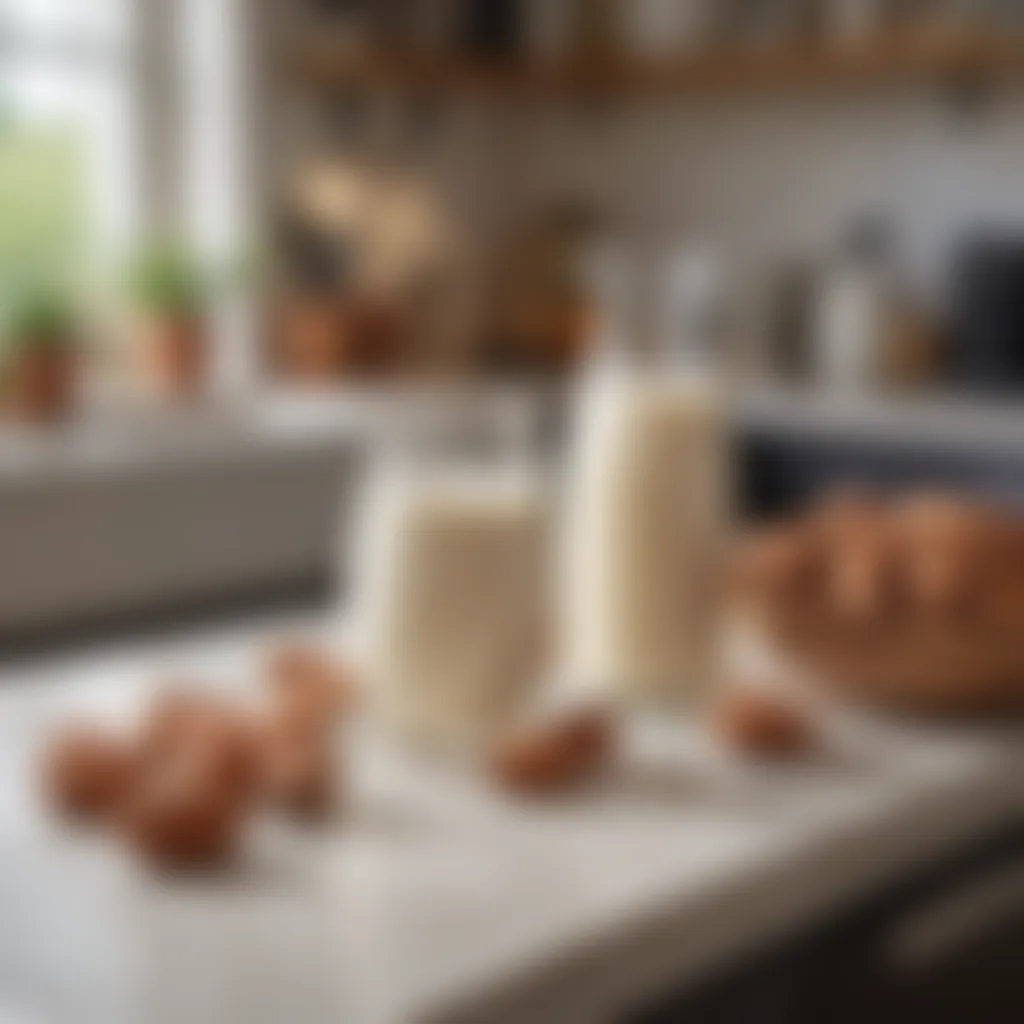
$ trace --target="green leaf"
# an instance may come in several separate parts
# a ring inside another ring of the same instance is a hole
[[[126,280],[129,295],[139,309],[147,313],[158,315],[199,315],[204,311],[216,293],[219,283],[215,270],[204,265],[190,250],[180,243],[166,241],[152,244],[142,249],[128,268]]]
[[[69,288],[54,280],[40,279],[30,283],[24,282],[9,288],[0,301],[0,326],[5,353],[9,357],[28,350],[63,348],[72,347],[76,341],[78,318],[77,306],[72,292]]]

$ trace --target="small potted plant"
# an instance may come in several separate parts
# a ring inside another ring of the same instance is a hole
[[[186,247],[171,243],[160,243],[146,248],[135,259],[128,273],[128,291],[138,319],[141,360],[144,376],[154,392],[161,396],[177,400],[193,398],[204,389],[209,361],[209,312],[215,289],[214,275]]]
[[[348,341],[342,304],[338,296],[313,289],[292,288],[278,299],[275,324],[278,356],[282,372],[291,379],[309,384],[330,385],[344,377],[348,366]]]
[[[52,282],[37,282],[14,289],[3,304],[2,335],[5,404],[12,415],[20,421],[35,424],[52,424],[66,419],[74,406],[77,372],[77,314],[70,290]]]

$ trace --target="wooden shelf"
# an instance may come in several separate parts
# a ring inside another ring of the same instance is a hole
[[[486,94],[545,98],[566,95],[626,96],[636,94],[693,94],[770,89],[806,89],[836,86],[866,86],[921,82],[968,81],[984,83],[1024,77],[1024,40],[1018,37],[932,36],[885,39],[848,47],[801,44],[756,51],[714,50],[673,62],[642,64],[617,60],[576,60],[558,64],[486,63],[454,59],[434,60],[378,56],[356,59],[339,55],[331,46],[315,43],[300,47],[290,63],[301,83],[321,89],[393,88],[430,93]]]

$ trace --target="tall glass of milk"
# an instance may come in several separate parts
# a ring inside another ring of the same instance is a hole
[[[471,751],[514,714],[541,677],[549,610],[549,522],[547,494],[541,478],[520,460],[439,450],[383,452],[368,479],[355,534],[355,634],[359,657],[377,707],[386,721],[420,746]]]
[[[660,338],[655,350],[643,356],[631,348],[627,334],[624,295],[630,290],[620,263],[605,261],[598,279],[603,296],[602,327],[595,361],[578,382],[569,462],[560,582],[562,672],[573,680],[646,701],[681,703],[697,696],[713,674],[716,649],[715,593],[729,510],[729,456],[722,388],[703,350],[711,331],[689,307],[694,297],[692,267],[675,261],[663,290]]]

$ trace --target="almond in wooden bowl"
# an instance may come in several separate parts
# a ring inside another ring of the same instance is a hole
[[[912,497],[898,504],[894,512],[894,527],[906,555],[908,587],[920,606],[959,616],[969,615],[985,598],[986,592],[1009,576],[1019,579],[1024,570],[1024,524],[1014,515],[985,504],[943,495],[924,494]]]
[[[817,536],[799,523],[788,522],[754,530],[742,538],[732,560],[730,579],[731,598],[740,606],[776,601],[799,602],[818,590],[824,565],[822,547]]]
[[[804,673],[858,700],[915,713],[956,715],[992,713],[1024,704],[1024,608],[1024,519],[963,499],[919,496],[867,514],[859,511],[825,546],[821,590],[799,598],[781,591],[748,603],[748,615],[774,652]]]
[[[917,496],[898,505],[894,513],[894,527],[905,553],[908,588],[913,599],[919,606],[936,611],[965,611],[985,574],[983,562],[988,559],[986,532],[983,518],[964,503],[941,497]]]
[[[803,529],[816,538],[821,566],[819,577],[822,589],[819,596],[829,603],[837,617],[844,619],[851,625],[870,625],[892,609],[900,590],[900,563],[898,546],[892,531],[888,508],[879,498],[863,490],[842,488],[828,496],[807,514]]]
[[[880,521],[885,515],[886,507],[879,497],[870,491],[856,487],[840,487],[827,494],[822,500],[812,507],[804,518],[805,527],[812,531],[826,547],[842,546],[850,539],[866,532],[874,534]]]
[[[863,524],[856,532],[852,532],[828,552],[824,595],[836,617],[851,626],[875,626],[882,617],[893,612],[901,596],[902,586],[900,553],[891,532],[883,520],[869,525]]]
[[[990,715],[1024,709],[1024,653],[1018,639],[1019,631],[994,630],[970,620],[953,626],[943,617],[920,615],[891,621],[872,633],[869,643],[825,623],[785,649],[790,660],[822,685],[855,700],[900,712],[926,715],[967,716]]]

